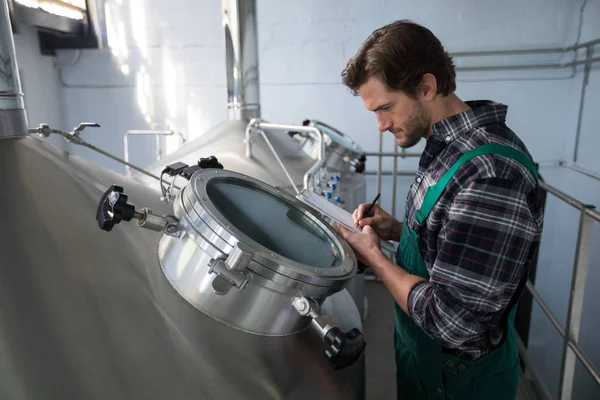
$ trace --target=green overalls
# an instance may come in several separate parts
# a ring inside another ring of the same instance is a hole
[[[505,328],[505,334],[498,347],[479,359],[474,361],[459,358],[444,352],[441,346],[432,339],[395,303],[395,343],[397,374],[397,398],[404,400],[436,399],[487,400],[512,400],[516,396],[519,372],[518,351],[514,326],[514,317],[518,300],[527,279],[525,274],[507,308],[501,322]],[[422,226],[453,175],[463,163],[474,157],[485,154],[497,154],[514,160],[524,165],[538,178],[536,167],[526,155],[511,147],[495,144],[486,144],[463,154],[438,182],[427,189],[422,206],[415,214],[417,224]],[[429,275],[419,249],[419,233],[409,226],[405,218],[396,258],[396,263],[409,273],[429,280]]]

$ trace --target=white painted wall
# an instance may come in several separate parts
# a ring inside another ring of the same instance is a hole
[[[600,162],[596,153],[600,147],[600,114],[598,111],[600,108],[600,63],[597,63],[592,66],[584,100],[584,103],[581,126],[579,147],[577,163],[586,168],[594,171],[600,174]],[[597,39],[600,35],[600,1],[595,1],[591,2],[587,5],[582,32],[582,40],[587,41]],[[592,56],[596,57],[600,56],[600,45],[596,45]]]
[[[62,86],[60,81],[59,70],[54,57],[40,55],[39,44],[36,30],[30,26],[20,25],[18,34],[14,35],[16,52],[28,121],[29,127],[35,127],[42,123],[47,123],[58,129],[65,129],[62,96]],[[47,140],[62,149],[67,149],[70,145],[63,139],[54,135]]]

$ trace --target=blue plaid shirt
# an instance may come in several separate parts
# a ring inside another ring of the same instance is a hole
[[[421,230],[420,249],[430,277],[429,281],[415,285],[409,294],[408,305],[410,316],[427,334],[453,354],[470,359],[478,359],[494,348],[502,339],[503,329],[498,323],[526,270],[538,250],[543,221],[541,197],[535,178],[525,166],[513,160],[497,155],[481,155],[463,164],[451,180]],[[524,144],[505,124],[507,106],[489,101],[467,102],[471,109],[443,120],[435,124],[419,163],[418,173],[407,200],[407,220],[412,226],[416,210],[421,206],[427,188],[438,181],[461,155],[478,146],[488,143],[497,143],[511,146],[530,156]]]

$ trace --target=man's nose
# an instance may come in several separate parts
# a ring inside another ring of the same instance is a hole
[[[392,124],[391,121],[387,120],[383,120],[379,118],[377,119],[378,125],[378,129],[380,132],[384,132],[390,128]]]

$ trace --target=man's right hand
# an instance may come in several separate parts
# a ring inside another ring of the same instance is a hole
[[[399,241],[402,227],[402,223],[395,218],[384,211],[379,205],[375,204],[371,210],[370,215],[366,216],[364,214],[367,209],[370,205],[370,203],[364,203],[359,205],[352,215],[354,224],[361,228],[368,225],[373,229],[380,239],[386,240]]]

